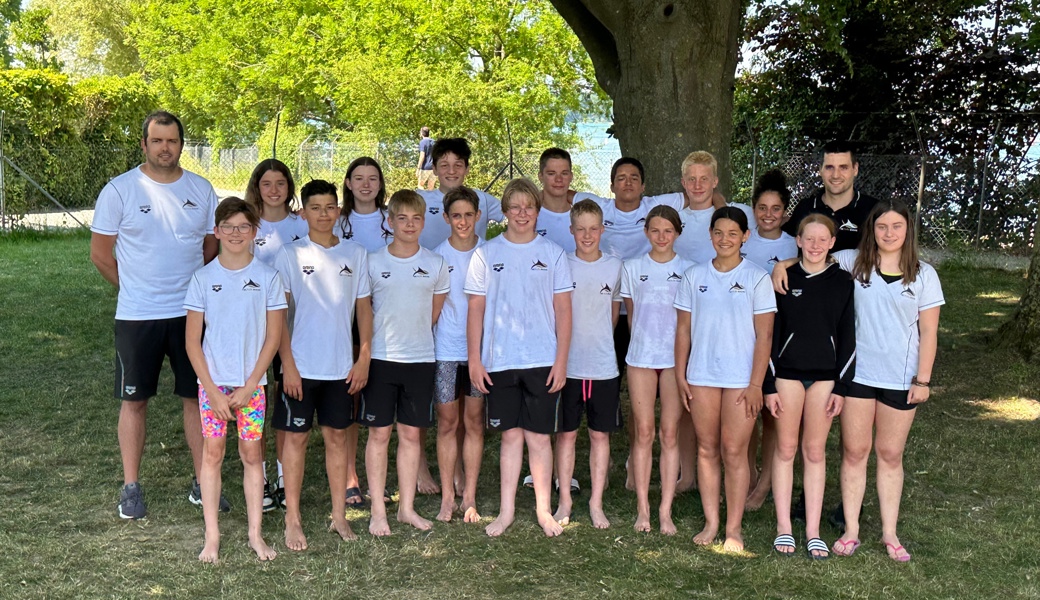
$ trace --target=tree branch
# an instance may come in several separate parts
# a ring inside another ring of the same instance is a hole
[[[606,93],[614,98],[621,75],[621,71],[616,41],[611,30],[589,7],[587,1],[577,0],[549,0],[575,33],[587,51],[594,65],[597,81]],[[599,10],[599,16],[606,18],[605,10]]]

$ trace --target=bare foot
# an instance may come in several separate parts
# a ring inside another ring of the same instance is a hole
[[[460,508],[464,514],[463,522],[467,523],[478,523],[481,518],[475,506],[464,506]]]
[[[569,505],[566,506],[561,503],[556,512],[553,516],[553,519],[559,523],[559,524],[564,526],[568,525],[572,507]]]
[[[440,510],[436,517],[437,520],[446,523],[451,522],[456,507],[453,500],[448,500],[446,501],[442,499]]]
[[[625,467],[626,469],[626,477],[625,488],[630,491],[635,491],[634,483],[632,477],[632,472],[630,468],[630,459],[626,459]]]
[[[663,535],[672,536],[676,534],[677,530],[671,517],[671,513],[662,512],[659,513],[660,526],[660,530]]]
[[[649,533],[651,529],[649,514],[638,513],[634,526],[635,531],[640,532]]]
[[[371,535],[379,537],[389,536],[391,533],[386,516],[380,516],[372,515],[370,520],[369,531]]]
[[[199,560],[205,563],[216,564],[218,560],[220,540],[219,534],[212,536],[207,535],[206,537],[203,549],[198,557]]]
[[[762,507],[770,491],[770,485],[768,481],[764,479],[759,479],[759,485],[751,489],[747,497],[745,505],[745,510],[756,511]]]
[[[741,533],[737,532],[733,532],[731,533],[727,533],[723,548],[727,552],[744,552],[744,542]]]
[[[417,529],[424,531],[430,530],[432,526],[432,522],[422,517],[415,512],[414,511],[406,512],[399,510],[396,517],[398,522],[411,525]]]
[[[542,513],[537,513],[538,522],[547,537],[555,537],[561,534],[563,531],[562,525],[551,515],[547,512]]]
[[[249,540],[249,546],[256,554],[259,560],[264,561],[268,561],[272,560],[277,556],[277,552],[266,543],[263,539],[258,537],[259,538]]]
[[[420,468],[417,481],[417,490],[419,494],[428,495],[439,494],[441,491],[439,484],[437,482],[432,476],[428,468],[424,470]]]
[[[350,541],[357,539],[356,535],[353,531],[348,521],[344,518],[333,518],[332,522],[330,525],[330,530],[335,531],[343,540]]]
[[[288,549],[295,551],[303,551],[307,549],[307,542],[300,524],[296,523],[286,523],[285,530],[285,544]]]
[[[503,534],[512,523],[514,519],[513,514],[501,514],[491,523],[485,528],[486,534],[492,537],[497,537]]]
[[[695,544],[705,546],[713,544],[717,533],[717,525],[714,526],[707,524],[701,532],[694,536],[693,541]]]
[[[593,526],[598,529],[606,529],[610,527],[610,523],[601,507],[593,507],[590,503],[590,515]]]

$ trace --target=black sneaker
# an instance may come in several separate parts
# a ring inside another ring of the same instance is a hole
[[[120,500],[117,506],[119,516],[123,519],[141,519],[146,517],[146,504],[143,497],[143,490],[138,482],[133,482],[124,486],[121,491],[120,496]]]
[[[840,500],[838,504],[828,516],[829,523],[838,530],[840,534],[844,534],[846,527],[846,523],[843,508],[843,504]]]
[[[263,502],[263,512],[270,512],[284,507],[284,491],[281,487],[276,489],[273,483],[269,482],[265,484]]]
[[[193,478],[193,485],[188,497],[189,502],[197,506],[202,506],[202,498],[200,486],[196,478]],[[219,501],[219,511],[225,513],[230,512],[231,508],[229,503],[223,493],[221,493]]]
[[[804,491],[800,491],[798,499],[792,506],[791,509],[791,519],[805,522],[806,515],[805,496]]]

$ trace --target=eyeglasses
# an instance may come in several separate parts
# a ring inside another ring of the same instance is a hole
[[[251,224],[244,224],[235,226],[227,224],[222,224],[218,227],[222,233],[226,235],[230,235],[236,232],[242,234],[248,234],[253,230],[254,226]]]
[[[537,212],[537,208],[533,206],[517,206],[509,206],[507,210],[507,214],[515,216],[526,213],[527,214],[532,214]]]

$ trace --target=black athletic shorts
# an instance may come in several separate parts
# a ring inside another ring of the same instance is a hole
[[[434,421],[434,392],[435,362],[423,363],[402,363],[373,359],[370,365],[368,381],[360,396],[360,408],[358,412],[358,423],[368,427],[384,427],[391,426],[396,422],[413,427],[426,428],[432,426]]]
[[[114,396],[122,400],[133,401],[144,401],[156,395],[158,383],[164,357],[168,357],[174,376],[174,392],[178,397],[197,399],[198,393],[197,378],[186,352],[186,316],[166,319],[138,321],[116,320],[114,337],[116,350]]]
[[[583,411],[587,414],[588,428],[597,432],[611,433],[621,429],[623,424],[620,402],[620,376],[606,380],[585,380],[568,378],[561,394],[561,411],[559,431],[568,432],[577,430],[581,422]]]
[[[284,393],[283,386],[279,384],[278,402],[274,405],[272,424],[275,429],[289,432],[302,433],[310,431],[313,426],[315,414],[319,425],[336,429],[345,429],[353,423],[353,398],[348,392],[349,386],[344,379],[328,380],[319,380],[303,378],[302,383],[302,398],[298,400],[290,397]]]
[[[853,382],[849,386],[845,396],[847,398],[871,398],[888,406],[898,410],[914,410],[918,405],[908,403],[909,390],[894,390],[869,386]]]
[[[504,431],[518,427],[526,431],[543,434],[552,434],[557,432],[559,425],[560,393],[549,393],[549,387],[545,385],[552,367],[538,367],[534,368],[510,370],[489,373],[492,385],[486,398],[486,411],[488,428],[497,431]]]

